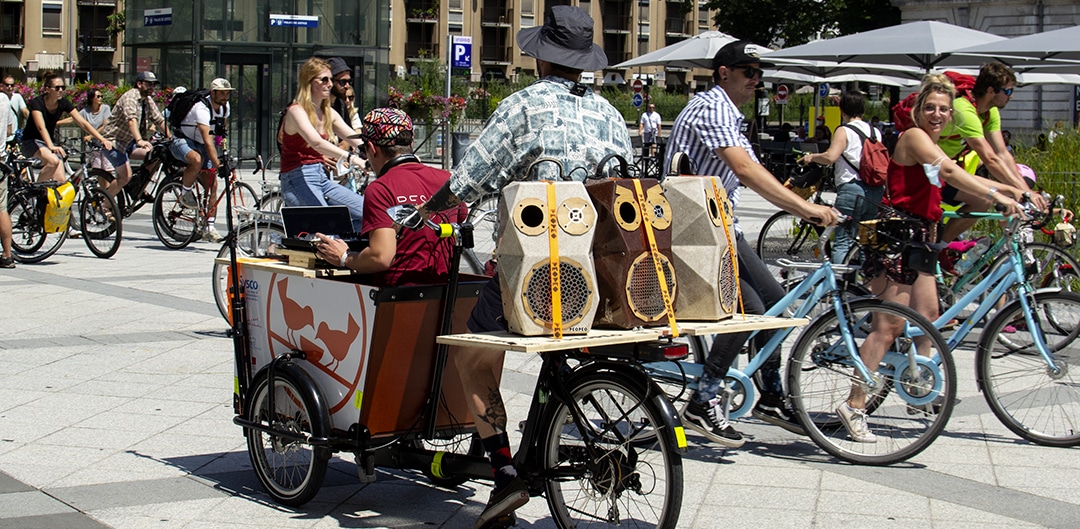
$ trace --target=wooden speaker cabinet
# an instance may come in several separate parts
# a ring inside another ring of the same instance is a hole
[[[673,303],[676,298],[676,272],[672,264],[671,229],[673,211],[659,183],[653,179],[609,179],[590,182],[585,186],[598,212],[593,254],[596,265],[600,303],[593,326],[627,329],[642,326],[658,326],[668,324],[668,313],[663,299],[660,275]],[[646,226],[651,228],[658,256],[655,261],[647,237]],[[634,184],[640,184],[640,197]],[[657,271],[657,260],[661,273]]]
[[[677,318],[688,320],[718,320],[730,317],[738,309],[737,259],[732,209],[725,190],[719,178],[708,176],[682,176],[667,178],[662,185],[664,193],[676,213],[671,228],[673,263],[679,282],[680,292],[675,304]]]
[[[557,234],[558,281],[562,315],[562,333],[567,334],[585,334],[591,329],[598,302],[594,263],[591,252],[595,232],[596,212],[581,182],[515,182],[504,188],[498,214],[499,237],[496,251],[504,312],[510,332],[530,336],[552,334],[554,329],[552,277],[552,233]],[[554,196],[549,201],[549,190]]]

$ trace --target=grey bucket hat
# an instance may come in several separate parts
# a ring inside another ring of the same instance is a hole
[[[593,19],[578,7],[559,5],[546,10],[544,26],[522,29],[517,36],[517,42],[522,52],[537,59],[570,68],[585,70],[597,70],[608,66],[608,59],[604,51],[597,45],[593,43]]]

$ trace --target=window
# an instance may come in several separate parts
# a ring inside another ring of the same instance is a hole
[[[522,0],[521,6],[521,10],[523,15],[530,15],[534,14],[534,4],[533,0]]]
[[[62,28],[62,19],[63,3],[54,3],[42,2],[42,28],[43,34],[61,34]]]

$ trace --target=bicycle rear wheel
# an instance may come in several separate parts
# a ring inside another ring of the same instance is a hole
[[[784,258],[799,262],[821,262],[830,250],[827,246],[824,256],[817,247],[818,238],[823,229],[798,218],[788,212],[782,211],[771,216],[762,227],[754,249],[777,278],[789,279],[789,272],[775,264],[778,259]]]
[[[1001,309],[984,329],[976,355],[976,368],[979,385],[991,410],[1007,428],[1021,437],[1040,445],[1063,447],[1080,445],[1080,373],[1075,371],[1080,365],[1080,295],[1069,292],[1041,292],[1028,299],[1037,329],[1031,329],[1026,322],[1022,305],[1016,301]],[[1040,332],[1049,348],[1053,366],[1049,365],[1036,348],[1033,337]],[[1011,333],[1004,333],[1006,326],[1014,327]]]
[[[258,204],[258,208],[260,211],[279,212],[284,205],[284,201],[283,197],[279,191],[272,191],[263,195],[260,199]]]
[[[237,181],[232,183],[232,205],[234,209],[234,226],[238,226],[251,220],[252,216],[251,211],[259,208],[259,201],[258,196],[253,187],[246,183]]]
[[[56,253],[68,236],[67,228],[58,232],[46,232],[44,228],[45,199],[41,191],[30,188],[17,191],[9,197],[8,208],[12,224],[12,254],[15,260],[24,263],[37,263]]]
[[[675,527],[679,517],[683,489],[681,457],[667,435],[659,430],[664,423],[661,409],[638,382],[619,372],[604,372],[602,378],[591,372],[568,381],[567,386],[582,414],[584,432],[578,429],[566,403],[553,401],[541,427],[543,472],[551,477],[544,482],[547,501],[556,524],[562,528],[585,527]]]
[[[835,312],[824,313],[799,336],[788,365],[788,382],[793,404],[810,437],[827,452],[835,457],[860,464],[887,465],[908,459],[928,447],[944,428],[951,414],[956,390],[956,375],[953,359],[944,339],[928,320],[908,307],[875,299],[860,299],[845,305],[843,324],[850,329],[857,348],[861,348],[870,332],[873,321],[884,316],[903,319],[908,322],[903,333],[891,342],[885,357],[879,366],[867,366],[882,377],[880,388],[870,390],[866,406],[868,426],[877,439],[873,444],[852,441],[836,410],[847,401],[853,383],[864,381],[854,369],[853,356],[842,340],[840,323]],[[908,353],[914,345],[911,336],[926,336],[929,346],[925,356],[917,356],[917,366],[911,367]]]
[[[198,228],[198,211],[183,207],[180,203],[180,197],[183,193],[182,184],[177,181],[163,185],[155,198],[153,213],[153,226],[160,241],[167,247],[173,249],[182,249],[195,240],[200,234]]]
[[[122,238],[122,218],[118,205],[109,195],[99,188],[90,188],[84,197],[80,205],[78,214],[83,238],[90,251],[100,258],[110,258],[118,251]]]
[[[253,221],[240,226],[236,231],[237,243],[237,257],[264,257],[276,255],[276,250],[281,240],[285,235],[284,227],[277,222]],[[212,275],[212,284],[213,294],[219,311],[224,319],[231,324],[229,291],[230,285],[229,266],[224,264],[220,264],[215,260]],[[227,241],[222,246],[217,255],[218,259],[229,257],[229,246]]]

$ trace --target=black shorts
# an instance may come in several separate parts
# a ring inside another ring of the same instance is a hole
[[[964,203],[961,201],[957,200],[958,189],[946,183],[941,190],[942,202],[954,206],[958,206]]]
[[[498,272],[482,287],[477,302],[467,322],[470,332],[485,332],[504,331],[508,330],[508,324],[504,316],[501,295],[501,290]]]

